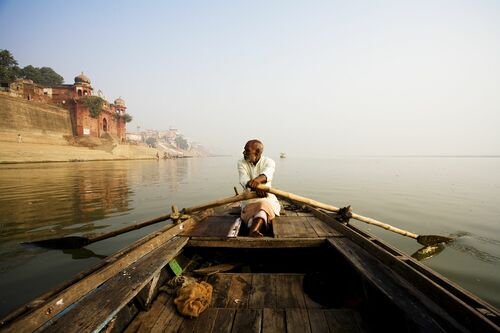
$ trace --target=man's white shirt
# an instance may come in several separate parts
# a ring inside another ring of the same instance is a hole
[[[264,185],[271,187],[271,183],[274,175],[275,167],[275,161],[262,155],[258,162],[254,165],[244,159],[239,160],[238,162],[239,182],[245,191],[246,189],[246,185],[249,180],[253,179],[262,174],[266,176],[268,182]],[[279,216],[280,210],[280,205],[275,195],[268,193],[268,196],[266,198],[262,198],[249,200],[242,202],[242,207],[251,202],[254,202],[260,200],[268,200],[271,205],[276,216]]]

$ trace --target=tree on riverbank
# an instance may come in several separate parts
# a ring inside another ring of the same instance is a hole
[[[180,148],[184,150],[187,150],[189,148],[189,144],[185,138],[181,135],[180,135],[175,138],[175,142],[178,148]]]
[[[19,77],[20,69],[17,62],[11,53],[7,50],[0,50],[0,83],[5,84],[9,84]]]
[[[50,67],[42,67],[40,68],[29,65],[21,69],[11,52],[7,50],[0,50],[0,83],[5,84],[9,84],[19,78],[32,80],[34,83],[46,86],[61,85],[64,81],[63,77],[57,73]]]
[[[64,80],[62,76],[55,72],[52,68],[48,67],[43,67],[39,68],[29,65],[25,67],[20,71],[20,76],[25,79],[29,79],[38,84],[46,86],[50,86],[59,85],[63,84]]]

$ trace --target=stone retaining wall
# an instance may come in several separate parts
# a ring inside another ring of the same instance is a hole
[[[24,142],[42,143],[63,145],[68,143],[63,136],[72,136],[72,126],[70,114],[68,110],[52,105],[33,101],[29,101],[19,98],[11,97],[4,93],[0,93],[0,141],[17,141],[17,134],[21,134]]]

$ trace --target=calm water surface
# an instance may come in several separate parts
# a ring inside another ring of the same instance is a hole
[[[0,317],[29,300],[99,262],[103,258],[169,222],[153,226],[90,245],[86,249],[72,251],[50,250],[20,246],[20,242],[59,236],[107,232],[168,213],[172,204],[183,208],[233,194],[233,186],[237,185],[236,157],[170,160],[164,161],[130,161],[8,165],[0,165]],[[420,234],[458,235],[457,241],[445,247],[443,252],[425,261],[425,264],[500,308],[500,158],[370,158],[302,159],[276,159],[277,169],[273,183],[275,187],[342,207],[350,204],[356,212]],[[376,235],[410,255],[421,248],[416,241],[355,221],[353,223]]]

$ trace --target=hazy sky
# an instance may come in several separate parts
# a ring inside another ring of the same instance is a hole
[[[293,156],[451,154],[500,154],[500,0],[332,1],[0,1],[0,49],[9,49],[21,65],[49,66],[62,75],[69,84],[81,70],[90,77],[95,91],[101,89],[110,101],[122,95],[134,120],[127,130],[178,128],[187,136],[220,153],[240,154],[245,140],[260,137],[271,157],[281,151]]]

